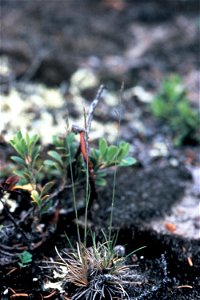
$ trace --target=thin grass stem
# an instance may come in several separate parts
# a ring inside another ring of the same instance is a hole
[[[84,246],[86,247],[87,240],[87,236],[88,218],[88,207],[90,199],[90,193],[89,176],[89,161],[88,154],[89,156],[88,142],[87,144],[85,140],[86,150],[86,155],[87,153],[86,161],[86,184],[85,201],[85,208],[84,225]],[[87,118],[85,108],[84,111],[84,118],[85,128],[85,132],[84,136],[87,141],[88,141],[88,137],[87,132],[88,134],[88,129]]]
[[[111,240],[112,232],[113,217],[114,207],[116,191],[116,187],[117,169],[117,163],[115,163],[115,168],[113,176],[113,180],[112,197],[111,207],[110,218],[109,227],[109,231],[108,235],[110,241]],[[119,132],[121,125],[121,113],[119,110],[118,115],[119,117],[118,122],[117,139],[117,143],[119,140]],[[120,107],[121,107],[122,99],[122,95],[124,88],[124,84],[123,82],[120,89],[119,106]]]
[[[77,234],[78,242],[81,243],[80,232],[80,230],[78,220],[78,215],[76,199],[76,194],[74,180],[72,165],[72,160],[70,146],[68,146],[69,154],[69,165],[71,178],[72,186],[72,194],[73,202],[75,213],[76,222]]]

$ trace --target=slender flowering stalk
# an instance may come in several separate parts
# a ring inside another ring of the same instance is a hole
[[[72,131],[75,133],[80,135],[80,145],[76,156],[77,156],[81,153],[83,157],[84,161],[86,165],[86,195],[85,216],[85,228],[84,241],[86,244],[87,229],[87,225],[88,209],[90,209],[94,201],[97,197],[96,189],[95,184],[94,173],[93,164],[89,157],[89,145],[88,147],[89,132],[90,130],[94,112],[97,105],[98,104],[105,86],[101,85],[94,100],[92,102],[89,108],[88,114],[88,118],[84,113],[85,117],[85,128],[82,128],[76,125],[72,125]]]
[[[104,85],[101,85],[94,100],[92,102],[89,108],[87,122],[87,134],[89,134],[91,127],[91,125],[95,109],[99,102],[101,98],[103,92],[105,88]]]

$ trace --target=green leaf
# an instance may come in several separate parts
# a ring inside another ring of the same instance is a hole
[[[120,163],[119,166],[125,166],[123,167],[130,166],[136,163],[136,159],[132,157],[126,157],[128,158],[124,158]]]
[[[31,143],[30,143],[32,147],[38,142],[39,138],[40,137],[36,134],[34,134],[30,139]]]
[[[11,159],[17,163],[17,164],[22,166],[25,167],[26,167],[26,163],[25,162],[21,157],[17,156],[11,156]]]
[[[121,161],[124,157],[125,156],[123,150],[123,148],[118,148],[118,153],[117,151],[116,159],[117,161]]]
[[[116,160],[118,150],[117,146],[112,145],[109,147],[108,148],[106,156],[106,160],[111,163],[112,162]]]
[[[56,168],[59,172],[60,173],[63,171],[61,166],[59,166],[61,165],[56,162],[51,160],[45,160],[44,163],[47,167],[48,166]]]
[[[48,151],[49,156],[50,156],[60,163],[62,166],[63,164],[62,157],[61,156],[58,152],[54,151]]]
[[[44,163],[46,165],[55,167],[56,166],[56,162],[51,160],[45,160]]]
[[[41,214],[43,214],[47,213],[50,208],[51,208],[53,204],[53,200],[52,199],[48,199],[50,200],[46,201],[45,206],[43,206],[41,210]]]
[[[17,153],[23,158],[25,158],[25,149],[21,147],[23,146],[18,142],[16,143],[14,139],[10,141],[10,143]]]
[[[75,140],[75,135],[72,131],[71,133],[67,134],[66,139],[67,142],[70,146]]]
[[[29,149],[31,144],[31,140],[29,135],[30,134],[26,133],[25,138],[26,144],[28,149]]]
[[[105,177],[106,175],[106,173],[104,171],[100,170],[99,169],[96,175],[98,177]]]
[[[170,113],[171,108],[170,107],[167,103],[164,102],[162,98],[161,99],[159,98],[155,98],[152,103],[151,106],[152,111],[154,115],[158,118],[167,118],[167,117]]]
[[[92,154],[93,158],[94,156],[94,159],[98,161],[99,160],[100,152],[98,149],[92,149],[91,153],[92,151]]]
[[[31,197],[33,201],[34,202],[38,205],[40,206],[42,203],[42,201],[39,194],[36,190],[35,190],[31,192]]]
[[[17,140],[19,140],[23,139],[22,132],[20,131],[18,131],[16,135]]]
[[[42,188],[40,195],[40,197],[42,197],[47,194],[52,187],[55,183],[54,181],[49,181],[51,182],[46,183]]]
[[[57,135],[54,135],[52,138],[52,144],[56,146],[57,147],[61,146],[59,138]]]
[[[20,170],[15,170],[12,172],[20,177],[25,177],[23,176],[24,172],[25,171]]]
[[[31,177],[30,172],[29,174],[27,170],[27,172],[22,170],[15,170],[14,173],[20,177],[21,178],[22,178],[26,180],[26,183],[30,183],[31,181]]]
[[[128,155],[130,148],[130,144],[125,142],[121,142],[119,146],[120,146],[120,150],[121,148],[122,150],[123,155],[122,158]]]
[[[21,139],[16,145],[16,151],[23,157],[21,158],[26,158],[24,157],[28,154],[28,150],[26,145],[24,139]]]
[[[33,166],[40,153],[40,146],[34,146],[34,147],[31,152],[30,154],[32,162],[32,164]]]
[[[95,180],[96,185],[104,187],[102,186],[106,186],[107,181],[103,178],[99,177],[98,176]]]
[[[105,153],[106,154],[108,147],[107,141],[103,138],[102,137],[99,141],[99,148],[101,156],[104,157]]]
[[[23,251],[22,253],[18,255],[19,258],[21,262],[19,262],[20,267],[26,267],[27,265],[28,264],[32,262],[32,255],[31,253],[27,251]]]

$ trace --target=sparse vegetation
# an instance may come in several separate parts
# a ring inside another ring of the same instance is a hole
[[[14,171],[19,177],[20,181],[17,186],[22,189],[26,189],[30,191],[33,202],[39,205],[48,197],[47,194],[54,184],[54,181],[59,179],[66,183],[68,179],[70,164],[73,164],[73,176],[76,181],[80,180],[86,172],[82,159],[78,150],[79,145],[75,139],[75,134],[71,132],[62,137],[58,136],[53,137],[52,150],[48,151],[49,158],[43,161],[39,160],[40,151],[39,140],[39,136],[35,134],[32,138],[27,132],[24,138],[20,130],[10,142],[13,147],[19,156],[12,156],[11,158],[16,164],[16,168]],[[113,145],[108,146],[107,141],[103,138],[99,140],[99,149],[91,148],[91,155],[87,155],[92,162],[95,176],[95,181],[97,185],[106,185],[106,180],[102,177],[106,177],[106,169],[107,169],[113,166],[130,166],[134,164],[136,160],[132,157],[127,157],[129,150],[129,144],[125,142],[120,142],[119,146]],[[45,176],[51,180],[42,187],[41,186],[40,178],[44,178]]]
[[[10,253],[6,252],[11,264],[15,264],[21,268],[29,268],[33,263],[33,255],[35,250],[55,233],[63,203],[60,196],[65,190],[72,189],[73,206],[66,215],[75,221],[77,229],[76,247],[72,246],[69,235],[68,240],[71,245],[71,250],[67,249],[56,250],[57,258],[43,261],[47,266],[51,265],[50,278],[54,269],[61,281],[56,283],[61,285],[60,297],[72,297],[69,299],[76,300],[84,298],[93,300],[106,299],[112,300],[115,296],[120,299],[129,299],[129,294],[135,294],[137,299],[143,300],[165,286],[169,282],[166,262],[164,256],[161,261],[163,269],[163,278],[156,284],[146,288],[141,291],[140,286],[146,281],[139,270],[135,269],[128,265],[134,251],[127,255],[123,246],[117,245],[112,233],[113,227],[113,214],[115,207],[115,193],[117,168],[132,166],[137,160],[133,157],[128,157],[130,147],[129,143],[122,141],[110,145],[105,138],[100,138],[94,148],[89,143],[89,132],[95,108],[100,98],[99,92],[90,107],[88,115],[85,115],[85,128],[73,125],[71,130],[67,130],[66,134],[53,136],[52,141],[45,152],[40,144],[40,137],[36,135],[23,134],[20,130],[10,142],[17,155],[10,157],[15,164],[11,166],[12,173],[16,174],[8,177],[0,185],[1,205],[10,220],[9,235],[7,233],[7,225],[1,226],[0,235],[5,244],[9,245],[17,233],[21,242],[16,248],[10,259]],[[96,242],[95,231],[89,233],[89,212],[94,202],[98,203],[96,186],[106,186],[106,174],[109,169],[114,172],[112,191],[110,207],[110,216],[107,236],[103,231],[103,240],[99,235]],[[180,90],[175,91],[179,81],[174,79],[173,84],[169,82],[164,84],[163,95],[161,92],[160,98],[156,98],[152,105],[155,115],[164,120],[170,119],[174,125],[173,130],[175,138],[182,141],[179,136],[177,137],[180,119],[186,120],[178,115],[178,121],[173,121],[177,114],[170,112],[174,107],[174,103],[181,103],[178,108],[185,107],[186,115],[196,116],[187,103],[186,98],[179,100],[184,93],[179,94]],[[26,201],[30,200],[27,213],[19,221],[9,210],[9,198],[11,194],[21,201],[25,190],[27,194]],[[85,191],[85,202],[79,207],[76,187],[80,185]],[[171,109],[164,116],[165,106],[160,105],[161,95],[165,98],[170,100]],[[43,228],[43,218],[49,219]],[[83,235],[80,234],[80,225],[84,231]],[[120,253],[119,246],[124,250]],[[58,292],[54,291],[48,297]]]
[[[21,181],[21,185],[18,186],[18,188],[28,190],[31,192],[31,198],[33,203],[40,206],[44,200],[48,198],[47,192],[50,190],[54,183],[52,182],[47,182],[42,188],[38,181],[38,176],[43,168],[42,164],[37,170],[36,168],[37,164],[37,160],[39,156],[41,147],[38,145],[39,137],[38,135],[34,135],[31,137],[27,132],[24,137],[21,131],[18,131],[14,138],[10,142],[13,147],[17,152],[18,156],[12,156],[11,159],[16,163],[16,167],[19,167],[15,171]]]
[[[40,146],[36,145],[39,139],[39,135],[34,135],[31,137],[27,132],[25,136],[23,136],[21,131],[17,131],[19,132],[13,138],[10,142],[13,147],[16,151],[18,155],[19,156],[12,156],[11,158],[19,167],[20,165],[20,171],[15,171],[16,174],[22,178],[27,182],[33,186],[33,190],[35,186],[37,181],[37,174],[35,169],[36,161],[39,155],[40,151]]]
[[[196,0],[166,1],[164,11],[160,1],[153,0],[147,1],[110,0],[64,1],[59,0],[43,1],[1,1],[2,40],[0,60],[1,114],[0,131],[0,299],[5,300],[134,300],[180,300],[199,299],[199,231],[198,220],[200,148],[197,116],[199,96],[199,67],[198,48],[199,32],[197,24],[199,8]],[[148,246],[135,254],[133,250],[144,245]],[[101,82],[106,88],[101,87],[95,99],[95,94]],[[157,108],[155,113],[151,110],[154,104]],[[180,75],[171,77],[169,72]],[[151,102],[159,98],[159,103]],[[137,164],[131,166],[136,158]]]
[[[57,251],[61,261],[55,263],[67,267],[68,272],[65,278],[65,282],[64,286],[73,284],[75,289],[75,294],[71,299],[80,299],[83,297],[90,299],[111,299],[115,296],[123,297],[128,295],[123,286],[123,277],[130,268],[126,265],[126,257],[119,257],[114,247],[116,241],[111,235],[112,215],[113,209],[111,215],[111,222],[107,238],[104,233],[105,242],[97,242],[92,232],[93,243],[92,247],[86,248],[88,230],[87,226],[88,210],[91,206],[90,199],[96,184],[100,186],[106,185],[106,170],[112,167],[116,170],[116,167],[130,166],[134,164],[136,160],[132,157],[127,157],[129,150],[129,144],[122,141],[117,145],[108,145],[107,141],[103,138],[99,139],[98,148],[91,148],[90,154],[87,140],[88,136],[88,129],[91,125],[94,109],[98,102],[98,97],[96,97],[90,108],[88,119],[88,126],[85,130],[75,126],[73,132],[69,132],[64,136],[54,136],[52,144],[48,153],[48,157],[42,161],[40,154],[40,139],[38,135],[30,136],[27,132],[24,136],[20,130],[10,142],[18,155],[10,158],[15,162],[16,166],[14,171],[16,175],[11,176],[3,185],[7,190],[26,190],[30,192],[30,197],[33,203],[40,209],[35,212],[40,220],[38,213],[43,212],[44,205],[51,196],[50,190],[55,192],[55,183],[60,181],[60,185],[70,183],[73,191],[75,217],[78,225],[79,220],[77,210],[77,202],[74,185],[85,177],[86,190],[84,236],[84,243],[81,242],[79,227],[77,224],[77,249],[73,249],[71,254],[65,253],[67,257],[65,261]],[[32,262],[32,254],[28,251],[24,251],[16,256],[20,259],[19,266],[23,268],[27,266]],[[80,143],[78,143],[75,137],[75,133],[80,134]],[[46,211],[51,207],[48,205]],[[42,183],[45,177],[45,184]]]

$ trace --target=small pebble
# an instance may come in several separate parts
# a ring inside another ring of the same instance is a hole
[[[114,251],[118,257],[123,257],[125,254],[125,247],[121,245],[117,245],[114,247]]]

